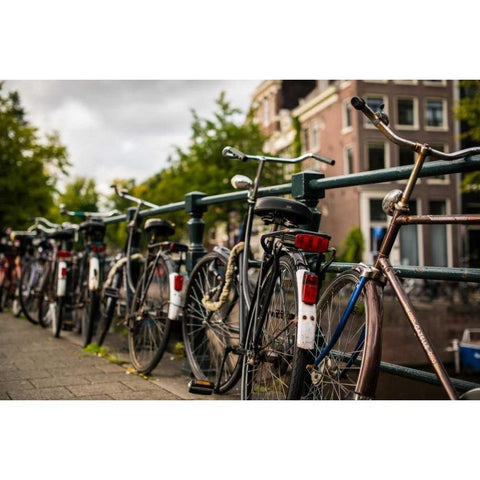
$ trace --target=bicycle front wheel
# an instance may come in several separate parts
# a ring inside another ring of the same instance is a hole
[[[218,302],[223,290],[228,259],[213,251],[201,258],[192,271],[185,297],[184,316],[182,327],[185,349],[192,373],[196,379],[209,381],[216,384],[218,393],[225,393],[235,386],[241,374],[241,365],[240,356],[229,349],[239,344],[240,332],[238,305],[238,284],[235,277],[232,283],[228,295],[223,304],[214,310],[208,309],[202,301],[208,293],[210,302]]]
[[[130,359],[135,369],[140,373],[148,374],[155,368],[162,358],[168,342],[171,323],[168,314],[170,295],[169,274],[173,269],[173,265],[169,265],[169,260],[161,256],[156,261],[148,265],[138,283],[133,300],[128,322],[129,331],[128,335]]]
[[[351,400],[359,398],[372,397],[378,376],[379,356],[379,342],[367,342],[367,335],[376,335],[377,328],[370,322],[369,318],[381,319],[380,305],[373,282],[369,282],[360,295],[348,319],[340,332],[337,340],[318,366],[308,371],[304,370],[304,384],[302,394],[302,399],[321,400]],[[317,308],[317,328],[315,346],[313,354],[316,359],[330,342],[339,325],[356,286],[360,280],[358,271],[352,270],[340,274],[327,288],[320,299]],[[369,385],[367,389],[359,387],[361,378],[367,378]],[[372,332],[368,332],[372,324]]]
[[[247,341],[247,354],[243,361],[242,384],[242,398],[249,400],[283,400],[297,398],[300,385],[296,385],[293,370],[295,363],[305,364],[308,352],[296,346],[298,302],[296,275],[296,268],[292,259],[285,255],[279,258],[278,274],[274,277],[273,267],[268,271],[261,286],[258,301],[256,318],[250,326]]]

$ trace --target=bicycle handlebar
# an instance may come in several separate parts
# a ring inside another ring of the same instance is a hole
[[[66,209],[65,205],[62,204],[60,207],[60,211],[62,215],[65,215],[75,217],[90,218],[94,218],[101,219],[110,217],[121,214],[120,210],[114,209],[107,212],[96,212],[74,211],[70,211]]]
[[[351,100],[351,105],[357,110],[361,111],[372,123],[376,128],[382,132],[385,137],[394,143],[400,146],[406,146],[418,153],[424,148],[426,151],[426,156],[429,156],[444,160],[453,160],[463,158],[472,155],[480,154],[480,147],[473,147],[449,153],[445,153],[434,149],[427,144],[423,144],[418,142],[413,142],[399,136],[392,131],[384,121],[384,113],[376,113],[371,109],[363,98],[359,97],[353,97]]]
[[[126,189],[119,190],[117,185],[116,184],[112,184],[111,186],[114,190],[116,194],[122,198],[124,198],[138,204],[139,205],[144,205],[153,208],[159,208],[159,205],[154,204],[152,203],[130,195]]]
[[[235,158],[242,161],[252,160],[261,161],[273,162],[280,163],[297,163],[305,160],[309,158],[312,158],[325,163],[332,166],[335,164],[335,160],[329,158],[321,155],[311,153],[307,153],[299,157],[291,159],[276,157],[249,155],[246,154],[233,147],[227,146],[222,151],[222,155],[227,158]]]

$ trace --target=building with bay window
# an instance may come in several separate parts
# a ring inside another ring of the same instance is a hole
[[[271,154],[291,154],[295,135],[300,135],[303,152],[321,153],[337,160],[334,168],[312,161],[303,165],[303,169],[323,171],[327,177],[413,164],[415,154],[390,142],[359,112],[351,108],[350,101],[353,96],[362,96],[375,111],[381,108],[389,115],[391,128],[399,135],[413,141],[427,142],[436,149],[448,152],[458,148],[457,126],[452,114],[456,88],[455,82],[448,80],[318,80],[311,84],[304,81],[265,81],[259,86],[253,96],[257,120],[270,138],[265,147]],[[384,195],[390,190],[404,187],[405,181],[327,190],[325,198],[320,201],[318,208],[322,213],[321,230],[329,233],[337,248],[354,226],[360,227],[366,246],[363,260],[371,264],[377,252],[389,219],[383,212],[381,206]],[[392,254],[392,264],[404,265],[459,266],[464,239],[460,228],[445,225],[427,226],[403,226]],[[459,174],[420,179],[412,197],[410,208],[412,214],[447,214],[460,211]]]

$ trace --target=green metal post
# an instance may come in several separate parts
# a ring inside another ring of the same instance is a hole
[[[312,181],[324,179],[325,175],[323,173],[312,171],[304,171],[292,176],[292,196],[297,200],[301,201],[307,205],[313,214],[313,220],[311,225],[304,225],[299,227],[314,231],[318,231],[320,226],[321,217],[321,213],[317,208],[318,200],[325,197],[325,191],[322,189],[313,189],[310,185]]]
[[[206,252],[206,251],[203,245],[203,238],[205,227],[205,223],[202,218],[203,214],[206,210],[204,206],[199,204],[199,201],[207,195],[201,192],[191,192],[185,195],[185,211],[190,214],[190,219],[187,224],[187,228],[190,242],[190,249],[187,256],[187,271],[190,273],[196,263]]]

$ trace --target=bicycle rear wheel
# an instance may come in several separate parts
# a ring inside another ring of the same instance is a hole
[[[373,333],[374,328],[369,332],[370,325],[374,326],[368,319],[372,317],[377,319],[381,318],[380,304],[378,300],[373,282],[369,282],[364,288],[336,342],[320,364],[309,372],[304,368],[304,379],[302,395],[302,399],[321,400],[349,400],[373,396],[379,371],[379,350],[375,353],[366,349],[371,350],[371,343],[366,341],[367,335]],[[315,344],[310,363],[319,355],[329,343],[340,322],[354,290],[360,279],[359,273],[354,270],[341,273],[327,288],[320,299],[317,308],[317,328]],[[369,385],[368,389],[362,392],[358,389],[361,377],[368,378]],[[380,348],[377,343],[373,350]]]
[[[39,290],[39,285],[43,270],[43,262],[36,260],[30,260],[24,267],[20,278],[19,291],[19,301],[23,312],[28,321],[34,324],[38,324]]]
[[[96,328],[99,320],[100,312],[100,292],[97,290],[89,290],[88,285],[87,285],[83,293],[83,297],[84,307],[81,313],[81,324],[82,346],[85,347],[91,343]]]
[[[305,365],[308,352],[296,346],[298,303],[296,276],[296,268],[291,257],[284,255],[279,259],[279,268],[275,279],[273,268],[268,271],[260,288],[260,296],[255,317],[259,320],[251,324],[247,338],[247,354],[244,358],[242,377],[242,398],[250,400],[281,400],[297,398],[302,385],[295,383],[296,379],[292,376],[295,363]],[[259,313],[265,309],[265,315],[263,319],[259,317]]]
[[[227,347],[233,347],[239,344],[240,338],[240,331],[238,305],[238,282],[233,280],[228,297],[223,305],[215,311],[207,309],[202,302],[207,293],[212,303],[218,301],[225,283],[225,276],[227,265],[227,259],[214,251],[201,258],[192,271],[186,293],[182,329],[186,353],[192,373],[196,379],[209,381],[217,384],[217,391],[224,394],[236,385],[241,373],[241,365],[240,356],[231,352],[226,353]],[[218,377],[222,368],[221,378]]]
[[[133,300],[128,322],[129,326],[128,338],[130,357],[133,366],[140,373],[148,374],[155,368],[160,361],[167,346],[170,332],[170,321],[168,314],[170,296],[169,273],[173,271],[173,266],[167,258],[160,256],[157,261],[147,265],[142,276],[139,280]]]

